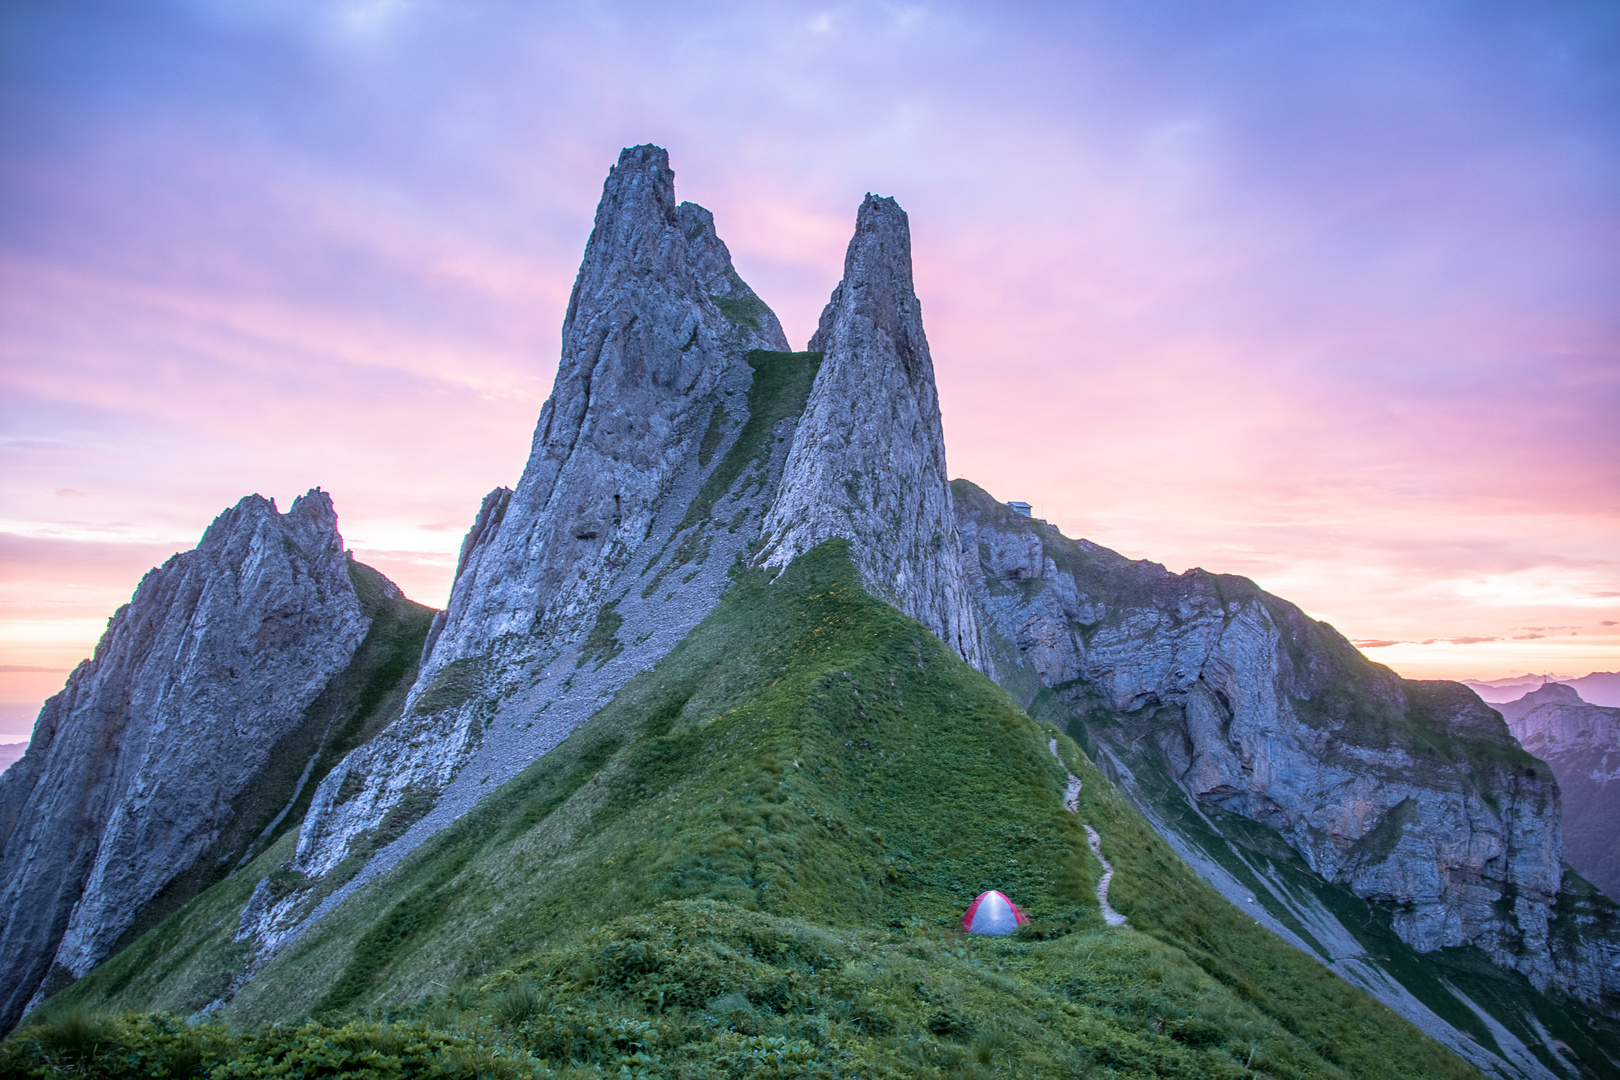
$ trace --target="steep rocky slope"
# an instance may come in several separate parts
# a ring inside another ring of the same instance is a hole
[[[461,552],[454,588],[403,718],[327,777],[301,830],[290,889],[261,891],[244,925],[261,963],[358,887],[475,805],[487,791],[557,744],[633,677],[665,655],[717,602],[738,567],[749,561],[779,570],[794,554],[833,537],[849,538],[865,583],[947,639],[959,654],[982,666],[985,657],[959,562],[933,372],[912,281],[909,226],[894,200],[868,197],[859,210],[844,272],[808,352],[790,353],[774,315],[737,276],[707,210],[675,201],[672,172],[662,149],[627,149],[609,176],[563,330],[563,357],[521,481],[486,497]]]
[[[965,562],[981,579],[981,603],[996,640],[996,676],[1038,717],[1051,718],[1076,735],[1190,859],[1218,879],[1233,852],[1194,851],[1195,833],[1224,849],[1230,833],[1292,860],[1318,880],[1371,903],[1401,943],[1420,954],[1468,946],[1544,991],[1571,995],[1612,1014],[1620,1004],[1620,924],[1613,908],[1565,879],[1560,860],[1560,796],[1550,768],[1520,747],[1498,715],[1460,684],[1407,681],[1368,661],[1337,633],[1244,579],[1194,570],[1175,576],[1157,564],[1133,561],[1015,513],[966,481],[955,482]],[[1356,959],[1372,951],[1326,911],[1300,912],[1294,883],[1277,885],[1278,927],[1328,959]],[[1262,882],[1231,880],[1233,899],[1261,906]],[[1377,977],[1363,970],[1359,980],[1376,990]],[[1321,922],[1314,937],[1302,923]]]
[[[92,968],[127,937],[182,904],[254,852],[255,841],[297,809],[315,767],[367,735],[365,717],[411,670],[428,619],[376,572],[352,562],[344,551],[330,497],[317,489],[297,499],[285,515],[260,496],[249,496],[215,520],[196,547],[146,575],[129,604],[116,612],[95,652],[43,708],[26,756],[0,778],[0,984],[0,1025],[10,1027],[28,1004]]]
[[[763,564],[777,567],[831,537],[849,537],[865,586],[926,626],[968,661],[984,670],[986,661],[971,597],[954,553],[958,548],[934,372],[913,283],[909,221],[895,200],[868,195],[858,213],[855,233],[846,253],[844,276],[825,309],[809,347],[825,357],[789,454],[779,495],[764,524]]]
[[[264,956],[298,936],[311,919],[463,813],[492,788],[553,747],[637,672],[653,664],[712,608],[765,511],[819,357],[790,352],[774,315],[738,277],[706,209],[677,201],[666,152],[644,145],[625,150],[608,177],[563,326],[562,358],[520,481],[487,496],[463,545],[450,602],[435,625],[405,712],[386,732],[342,762],[322,784],[301,831],[291,869],[298,878],[278,895],[262,891],[246,927]]]
[[[1526,750],[1550,764],[1563,795],[1563,854],[1568,863],[1611,898],[1620,897],[1620,709],[1587,704],[1571,686],[1550,682],[1515,701],[1495,706]]]

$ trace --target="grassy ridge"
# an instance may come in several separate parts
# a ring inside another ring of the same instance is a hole
[[[240,1025],[320,1014],[315,1026],[253,1035],[227,1031],[212,1061],[240,1061],[228,1075],[267,1075],[320,1041],[380,1062],[437,1039],[436,1061],[501,1046],[487,1074],[750,1076],[979,1075],[1445,1077],[1475,1074],[1406,1023],[1257,927],[1195,878],[1067,738],[1028,719],[1006,695],[910,620],[860,590],[841,542],[801,556],[775,583],[747,573],[685,642],[553,751],[337,910],[258,974],[223,1012]],[[77,983],[53,1008],[176,1008],[169,987],[119,980],[106,968]],[[1016,939],[967,938],[956,922],[971,896],[991,886],[1007,891],[1036,918]],[[1093,894],[1099,868],[1087,851],[1080,818],[1096,825],[1117,871],[1111,896],[1132,927],[1104,927]],[[233,880],[199,904],[216,923],[213,948],[229,937]],[[1047,749],[1053,738],[1083,785],[1079,819],[1061,808],[1065,770]],[[111,1040],[161,1039],[158,1020],[128,1019]],[[44,1046],[45,1026],[6,1045]],[[169,949],[207,951],[180,936]]]

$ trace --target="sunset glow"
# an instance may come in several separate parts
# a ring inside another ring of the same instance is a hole
[[[895,195],[911,216],[917,277],[938,375],[951,470],[1063,528],[1136,558],[1252,576],[1411,678],[1620,671],[1620,8],[1593,3],[1368,4],[456,4],[426,0],[266,3],[16,0],[0,16],[0,742],[18,741],[148,568],[194,543],[213,516],[252,491],[289,503],[313,485],[332,492],[347,543],[423,603],[444,604],[458,543],[486,490],[516,481],[556,367],[559,327],[605,172],[623,146],[651,141],[669,148],[679,197],[710,207],[739,268],[802,348],[833,285],[862,194]]]

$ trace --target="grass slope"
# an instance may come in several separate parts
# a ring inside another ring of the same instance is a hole
[[[562,744],[346,903],[258,973],[222,1012],[239,1027],[179,1028],[161,1014],[115,1021],[85,1010],[183,1008],[179,977],[148,978],[120,956],[51,1002],[43,1021],[0,1050],[50,1076],[89,1062],[211,1060],[218,1076],[322,1075],[312,1061],[356,1062],[352,1075],[580,1075],[728,1077],[945,1076],[1463,1077],[1477,1074],[1388,1011],[1255,925],[1200,882],[1064,735],[1030,720],[999,688],[956,658],[920,626],[860,590],[841,541],[805,554],[774,582],[745,571],[719,606],[681,645]],[[177,917],[170,942],[141,959],[153,970],[225,949],[247,892],[278,856],[270,852]],[[973,894],[993,886],[1011,894],[1036,920],[1013,939],[968,938],[956,921]],[[1094,824],[1117,871],[1110,896],[1132,926],[1106,928],[1093,895],[1098,873],[1080,822]],[[1062,809],[1066,766],[1083,780],[1078,817]]]

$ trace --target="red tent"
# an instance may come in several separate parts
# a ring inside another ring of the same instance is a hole
[[[1014,933],[1018,926],[1029,922],[1027,915],[1000,891],[990,890],[978,896],[963,915],[962,924],[969,933],[996,935],[1006,935]]]

